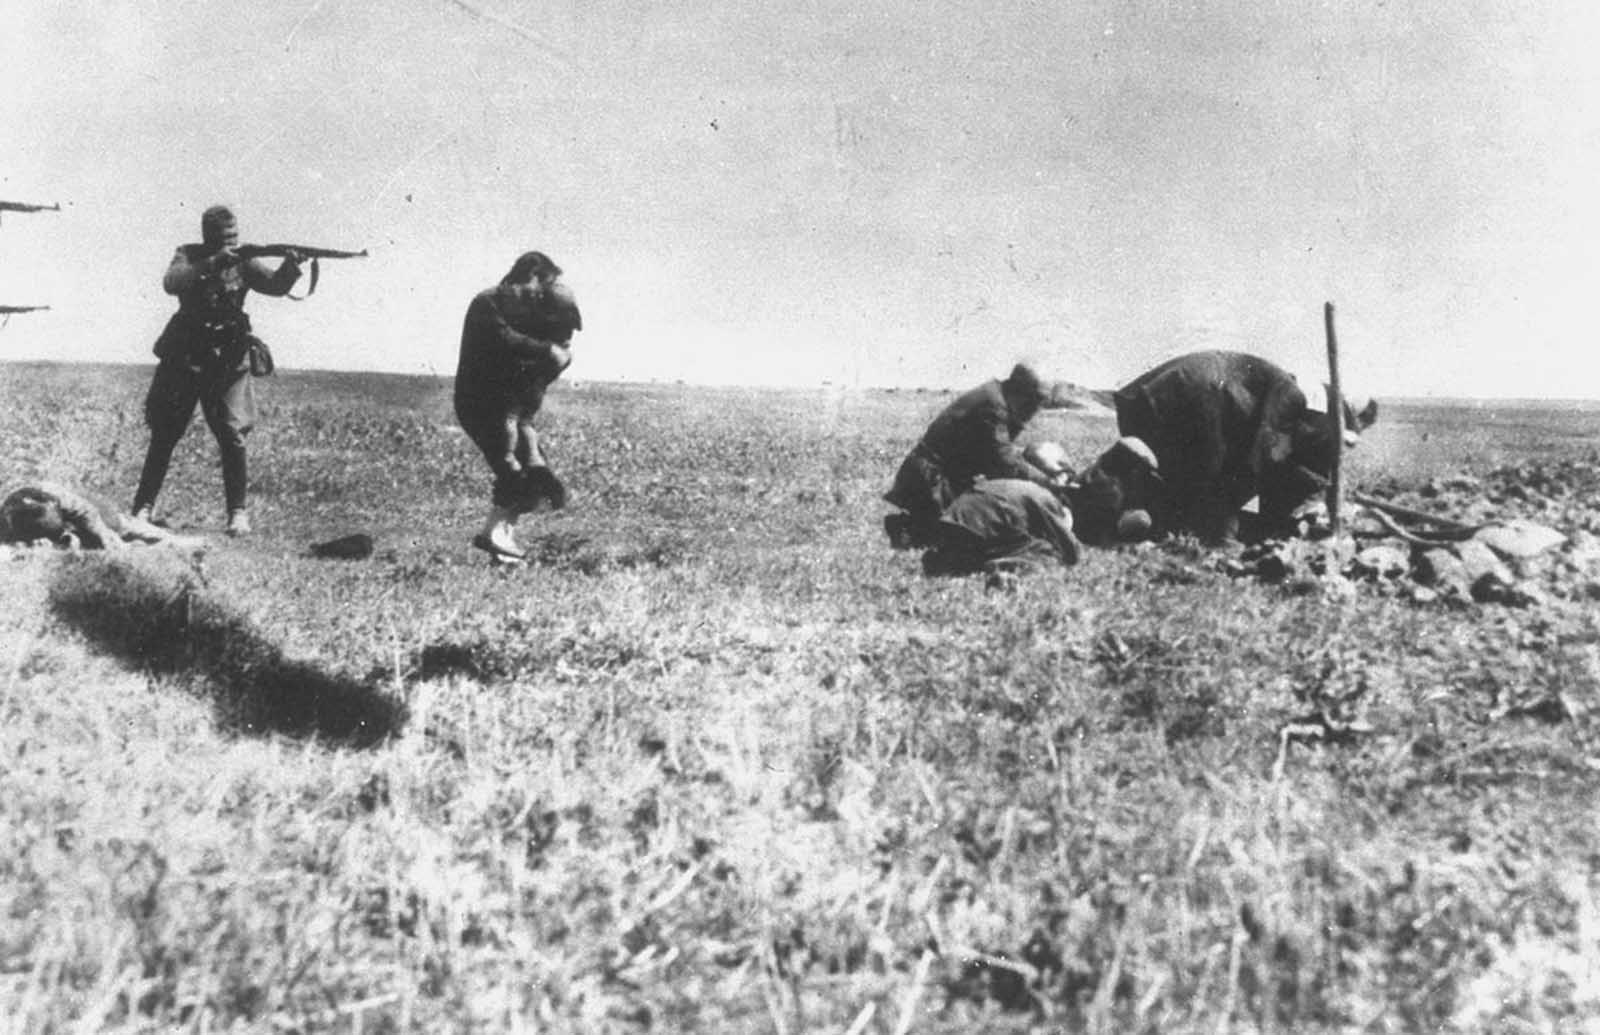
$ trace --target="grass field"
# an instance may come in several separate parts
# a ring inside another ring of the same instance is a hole
[[[1534,607],[1418,606],[1391,594],[1229,580],[1187,543],[1091,553],[1078,568],[992,591],[982,579],[924,580],[915,556],[884,547],[878,493],[943,396],[916,392],[768,391],[574,383],[553,391],[544,424],[573,505],[524,525],[537,565],[494,571],[467,545],[488,493],[482,462],[452,424],[447,380],[294,372],[263,383],[263,422],[251,440],[256,537],[213,542],[197,559],[159,549],[108,557],[20,550],[0,573],[0,1031],[347,1032],[1600,1032],[1600,623],[1581,592]],[[128,501],[146,438],[137,418],[147,369],[13,365],[0,372],[0,471],[8,482],[38,471]],[[1357,489],[1600,458],[1594,408],[1393,407],[1351,461]],[[162,504],[173,523],[215,536],[222,519],[215,447],[198,424],[181,447]],[[1115,434],[1106,417],[1051,411],[1031,428],[1087,463]],[[373,534],[379,552],[364,562],[315,561],[306,544],[355,530]],[[1582,543],[1600,532],[1594,495],[1562,512]],[[1560,556],[1575,586],[1600,578],[1595,551]]]

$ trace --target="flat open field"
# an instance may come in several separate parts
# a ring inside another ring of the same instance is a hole
[[[1188,542],[1090,553],[1080,567],[1007,587],[921,577],[917,556],[885,548],[878,495],[943,394],[559,384],[544,421],[572,506],[523,525],[537,565],[497,572],[468,546],[488,494],[482,462],[452,424],[446,380],[295,372],[262,383],[263,421],[252,438],[255,537],[224,540],[215,446],[198,422],[180,449],[161,507],[173,524],[216,537],[198,557],[155,548],[109,557],[21,550],[0,570],[0,1031],[547,1032],[1524,1032],[1600,1030],[1600,550],[1600,413],[1592,407],[1393,406],[1351,460],[1355,488],[1405,492],[1472,475],[1501,513],[1547,521],[1572,537],[1546,573],[1558,591],[1527,608],[1413,600],[1365,583],[1344,592],[1231,579]],[[147,368],[10,366],[0,369],[0,474],[5,485],[36,472],[129,501],[146,438],[138,418]],[[1051,411],[1030,428],[1086,463],[1115,436],[1109,418]],[[377,555],[360,562],[313,560],[307,544],[356,530],[376,537]]]

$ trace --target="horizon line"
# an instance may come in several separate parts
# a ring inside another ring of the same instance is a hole
[[[794,391],[825,390],[904,392],[941,392],[960,391],[969,386],[955,385],[855,384],[826,380],[803,384],[785,383],[698,382],[687,379],[625,378],[589,379],[577,377],[565,379],[568,385],[656,385],[727,389],[789,390]],[[1379,395],[1378,401],[1399,405],[1498,404],[1527,404],[1548,405],[1571,404],[1600,405],[1600,398],[1579,396]],[[301,366],[279,366],[277,374],[342,374],[425,379],[444,381],[453,379],[454,373]],[[44,359],[0,359],[2,366],[153,368],[156,362],[131,362],[110,360]],[[1088,394],[1109,394],[1115,388],[1094,388],[1063,379],[1052,382]]]

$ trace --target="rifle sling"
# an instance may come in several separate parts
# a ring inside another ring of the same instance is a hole
[[[320,267],[318,258],[313,256],[310,261],[310,277],[308,287],[304,295],[297,296],[291,293],[287,295],[291,300],[302,301],[310,297],[315,291],[320,276]]]

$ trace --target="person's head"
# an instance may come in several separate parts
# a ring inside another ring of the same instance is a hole
[[[1125,477],[1150,477],[1159,475],[1159,462],[1155,454],[1142,439],[1132,436],[1123,436],[1116,441],[1098,462],[1101,469],[1114,476]]]
[[[517,258],[510,269],[502,279],[501,284],[506,286],[531,284],[546,285],[560,277],[562,273],[561,268],[544,253],[537,251],[530,251],[524,253]]]
[[[202,240],[206,246],[216,248],[232,246],[238,243],[237,219],[231,209],[224,205],[213,205],[204,211],[201,218]]]
[[[30,542],[41,539],[56,540],[66,531],[67,525],[59,503],[53,495],[29,489],[23,489],[12,493],[0,505],[0,538],[15,542]]]
[[[1036,414],[1045,399],[1045,388],[1038,374],[1027,364],[1018,362],[1000,386],[1016,423],[1024,424]]]

